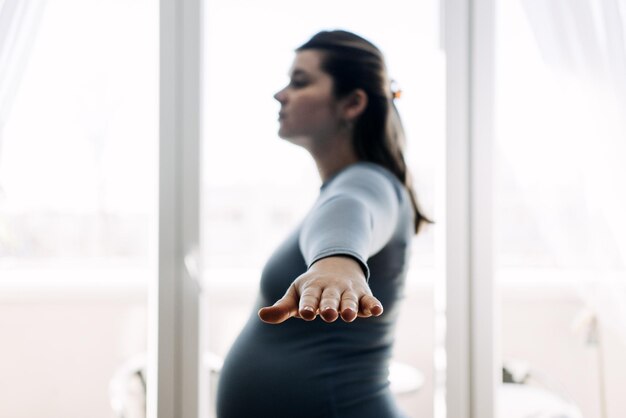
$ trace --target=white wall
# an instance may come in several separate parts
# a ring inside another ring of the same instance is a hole
[[[76,294],[71,297],[40,295],[32,298],[26,295],[8,300],[0,296],[0,417],[13,418],[113,418],[108,397],[108,383],[118,365],[131,355],[144,350],[146,345],[145,330],[146,317],[145,298],[113,297],[104,298],[89,294],[80,297]]]
[[[577,403],[585,418],[601,418],[599,380],[598,346],[587,342],[587,334],[584,329],[574,330],[573,325],[584,306],[573,290],[554,287],[540,291],[536,288],[505,288],[502,292],[502,340],[503,360],[524,360],[535,370],[541,373],[540,379]],[[626,375],[626,343],[620,340],[608,329],[602,328],[603,346],[607,391],[607,418],[621,418],[626,407],[626,399],[623,395],[623,379]]]

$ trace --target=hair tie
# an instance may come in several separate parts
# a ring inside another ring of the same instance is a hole
[[[397,82],[395,80],[391,80],[390,85],[391,95],[391,99],[393,100],[398,99],[402,96],[402,91],[403,90],[399,89]]]

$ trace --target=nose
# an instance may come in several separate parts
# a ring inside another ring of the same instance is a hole
[[[274,94],[273,98],[282,104],[284,103],[286,98],[285,93],[285,87]]]

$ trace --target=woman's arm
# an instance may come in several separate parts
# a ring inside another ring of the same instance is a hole
[[[270,323],[280,323],[293,316],[311,321],[319,313],[324,320],[331,322],[340,317],[347,322],[351,322],[358,316],[362,317],[377,316],[383,312],[382,304],[372,294],[367,282],[369,278],[369,269],[366,263],[367,259],[382,249],[391,237],[397,224],[399,203],[399,198],[391,179],[373,167],[355,166],[340,174],[325,192],[305,220],[300,235],[300,248],[309,269],[294,281],[283,297],[272,306],[263,308],[259,312],[260,319]]]

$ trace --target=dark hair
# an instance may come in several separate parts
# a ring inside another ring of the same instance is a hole
[[[404,158],[405,135],[399,114],[394,103],[394,94],[391,90],[391,81],[388,77],[384,58],[380,50],[370,42],[355,34],[341,30],[319,32],[295,51],[320,50],[322,54],[321,69],[332,77],[335,97],[341,98],[357,89],[364,90],[368,98],[367,106],[354,125],[353,143],[357,156],[362,160],[376,163],[390,170],[406,186],[414,211],[414,228],[416,234],[423,222],[432,223],[419,209],[410,174]]]

